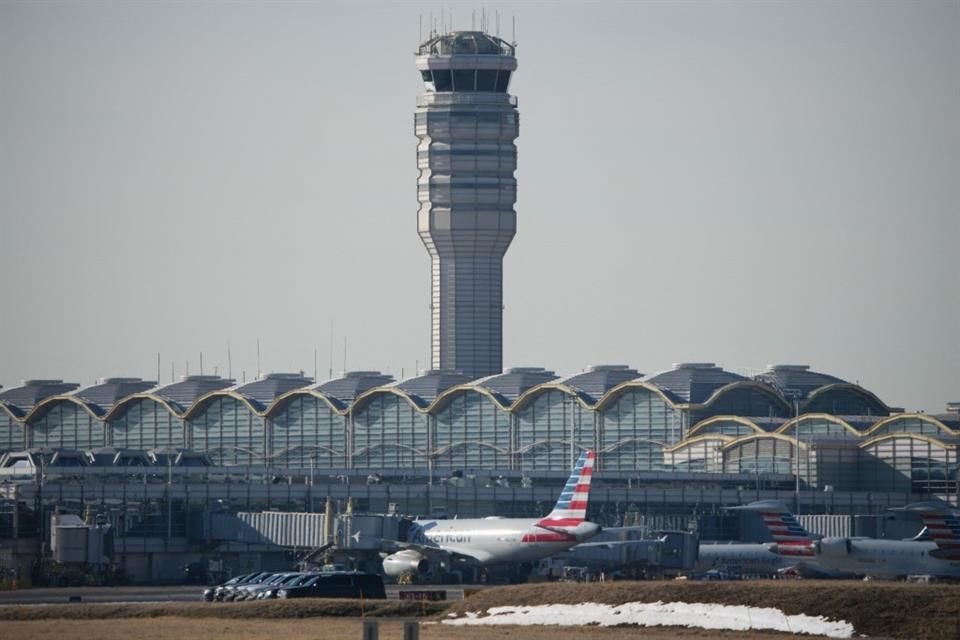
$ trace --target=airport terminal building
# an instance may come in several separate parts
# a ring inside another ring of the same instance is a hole
[[[0,392],[0,569],[36,556],[50,537],[50,517],[58,511],[112,523],[118,556],[131,573],[161,580],[175,565],[165,559],[237,552],[249,570],[259,544],[217,534],[216,517],[244,512],[316,512],[327,496],[360,512],[474,516],[542,516],[548,512],[579,453],[586,448],[598,452],[588,517],[603,525],[638,524],[653,528],[696,529],[707,539],[735,539],[740,531],[727,529],[721,507],[778,497],[805,514],[874,514],[915,500],[939,498],[957,505],[960,402],[938,415],[904,413],[855,383],[799,365],[775,365],[753,376],[740,375],[709,362],[679,363],[670,370],[647,375],[627,365],[599,365],[566,377],[539,366],[502,370],[502,259],[516,232],[518,101],[507,92],[517,68],[516,45],[480,31],[432,33],[414,54],[424,89],[413,116],[419,169],[417,232],[431,258],[431,370],[402,381],[376,371],[354,371],[321,383],[297,373],[272,373],[245,384],[212,375],[187,376],[167,384],[130,377],[105,378],[88,388],[60,379],[31,380]]]
[[[300,374],[269,374],[245,385],[214,376],[189,376],[166,386],[134,378],[108,378],[86,389],[58,380],[34,380],[0,393],[0,447],[8,468],[17,465],[19,451],[78,452],[71,464],[85,465],[102,452],[141,452],[140,463],[149,463],[149,452],[176,450],[201,454],[210,465],[306,469],[322,472],[424,477],[430,485],[451,477],[554,477],[567,471],[581,449],[595,449],[599,476],[626,478],[654,472],[659,477],[714,474],[798,480],[803,488],[824,492],[902,492],[946,497],[956,495],[959,413],[909,414],[889,407],[870,390],[799,365],[777,365],[749,379],[709,363],[681,363],[668,371],[646,376],[623,365],[596,366],[564,379],[543,368],[520,368],[472,381],[458,374],[431,372],[398,382],[379,372],[361,371],[318,384]]]

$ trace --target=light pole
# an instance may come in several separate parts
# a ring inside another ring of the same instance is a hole
[[[800,436],[799,413],[799,405],[798,400],[795,396],[793,400],[794,408],[796,449],[795,453],[796,463],[795,486],[796,512],[800,513]]]

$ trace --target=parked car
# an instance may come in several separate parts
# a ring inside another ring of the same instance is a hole
[[[323,572],[312,576],[301,585],[281,588],[277,591],[276,597],[283,599],[302,598],[357,598],[386,599],[386,594],[382,576],[376,574],[353,572]]]
[[[243,585],[237,588],[233,593],[232,601],[241,601],[254,599],[260,591],[288,583],[288,581],[292,582],[302,574],[291,572],[275,574],[262,582]]]
[[[231,578],[220,585],[208,588],[203,591],[202,598],[204,602],[218,601],[222,601],[225,591],[254,580],[261,576],[270,575],[266,572],[256,572],[254,573],[244,574]]]

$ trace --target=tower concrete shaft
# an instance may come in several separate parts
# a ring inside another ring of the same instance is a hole
[[[519,123],[516,100],[507,93],[511,74],[517,67],[514,46],[483,32],[463,31],[434,36],[419,47],[415,61],[424,81],[425,93],[419,97],[414,130],[419,140],[417,157],[420,171],[418,183],[418,232],[431,257],[431,365],[434,370],[458,371],[477,378],[502,372],[503,284],[502,259],[516,232],[516,145]]]

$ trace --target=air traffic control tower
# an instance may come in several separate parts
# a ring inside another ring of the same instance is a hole
[[[503,325],[502,259],[516,232],[516,145],[519,122],[516,100],[506,92],[512,72],[516,69],[515,45],[480,31],[458,31],[432,37],[417,50],[416,63],[424,81],[425,93],[419,97],[414,126],[418,142],[418,232],[431,257],[431,358],[433,370],[459,371],[473,378],[502,373]]]

